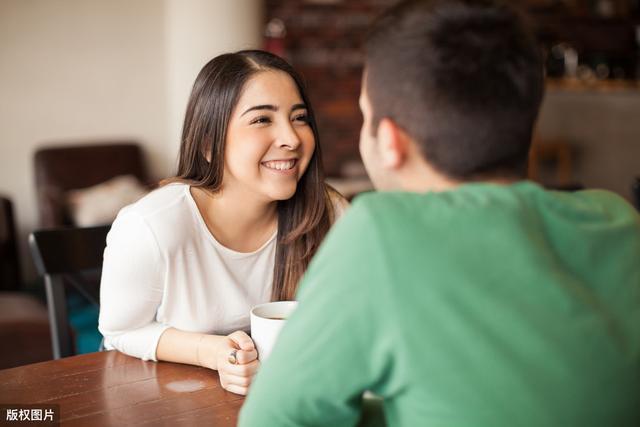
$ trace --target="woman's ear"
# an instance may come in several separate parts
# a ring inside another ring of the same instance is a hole
[[[383,118],[379,123],[377,131],[378,149],[382,167],[386,169],[397,169],[404,165],[407,155],[409,141],[406,134],[399,127],[394,121],[388,118]]]

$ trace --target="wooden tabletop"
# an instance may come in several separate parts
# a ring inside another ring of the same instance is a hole
[[[59,405],[60,424],[64,426],[118,426],[139,424],[180,426],[181,425],[236,426],[238,414],[244,398],[222,389],[216,371],[193,366],[163,362],[146,362],[115,351],[104,351],[24,366],[0,371],[0,404],[4,406],[11,405]]]

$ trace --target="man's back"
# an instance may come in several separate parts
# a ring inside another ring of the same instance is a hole
[[[365,201],[384,263],[371,263],[380,277],[389,274],[379,286],[388,293],[384,319],[406,332],[394,335],[396,349],[407,349],[396,363],[413,367],[407,380],[406,393],[415,390],[416,401],[423,400],[423,416],[460,421],[460,425],[497,425],[530,421],[531,425],[574,424],[584,415],[583,423],[610,420],[612,415],[619,414],[640,386],[640,226],[636,214],[610,194],[585,192],[581,194],[549,193],[529,183],[504,187],[492,185],[469,185],[456,191],[433,195],[383,194]],[[412,412],[399,403],[398,413],[401,419]]]
[[[332,426],[342,420],[348,424],[357,416],[359,391],[367,388],[384,397],[386,417],[390,425],[510,426],[515,425],[638,425],[640,418],[640,222],[636,213],[616,196],[603,192],[555,193],[525,182],[512,185],[469,184],[444,193],[380,193],[360,198],[329,238],[314,261],[302,286],[299,309],[284,332],[274,354],[275,363],[265,365],[256,387],[271,387],[274,422],[284,425],[286,419],[310,424],[327,422],[327,412],[333,413]],[[281,402],[273,383],[287,372],[297,373],[281,387],[302,391],[298,402]],[[305,339],[314,343],[301,350],[295,346]],[[328,347],[337,358],[321,353]],[[245,410],[271,412],[263,407]]]

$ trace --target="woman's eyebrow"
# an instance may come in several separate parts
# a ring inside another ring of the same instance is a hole
[[[278,106],[267,104],[263,104],[265,105],[259,105],[253,106],[249,108],[242,113],[240,117],[244,116],[247,113],[251,111],[260,110],[267,110],[276,112],[280,109],[279,108]],[[299,103],[301,104],[294,104],[291,108],[291,112],[292,112],[299,109],[305,109],[307,108],[305,104]]]
[[[251,111],[258,110],[267,110],[274,111],[274,112],[278,111],[278,107],[273,105],[266,104],[264,105],[259,105],[253,106],[249,108],[241,114],[241,117],[245,115],[247,113]]]

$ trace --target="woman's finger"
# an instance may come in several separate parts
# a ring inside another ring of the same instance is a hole
[[[239,347],[237,348],[247,351],[249,351],[256,348],[250,336],[243,331],[236,331],[227,336]]]
[[[247,387],[250,385],[254,377],[255,376],[239,376],[228,374],[224,374],[222,383],[227,385],[234,384],[238,386]]]
[[[227,361],[232,364],[246,364],[251,362],[257,359],[258,355],[257,350],[253,349],[248,351],[242,350],[237,349],[232,347],[228,347],[223,349],[218,357],[223,359],[223,361]]]
[[[236,359],[237,363],[235,364],[246,364],[251,362],[257,359],[257,350],[254,349],[249,351],[241,350],[237,350],[235,354],[236,354]]]
[[[226,386],[222,386],[228,391],[237,394],[242,395],[246,395],[248,391],[248,387],[239,386],[234,384],[229,384],[225,387]]]
[[[246,364],[238,364],[224,363],[223,366],[219,367],[219,371],[225,374],[229,374],[239,376],[248,377],[252,376],[256,373],[259,366],[259,360],[255,360]]]

